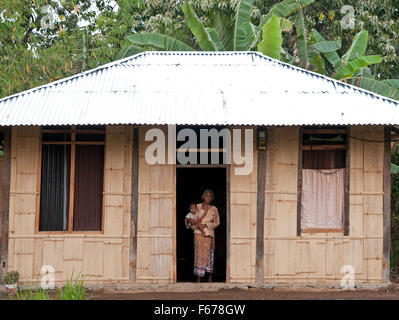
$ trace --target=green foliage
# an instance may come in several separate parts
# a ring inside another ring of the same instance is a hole
[[[279,21],[280,27],[284,32],[290,32],[293,28],[294,23],[286,18],[290,15],[315,1],[313,0],[284,0],[270,8],[270,10],[264,17],[258,27],[252,16],[252,12],[257,10],[252,7],[253,0],[239,0],[237,5],[234,9],[234,15],[228,10],[210,10],[206,17],[200,18],[195,7],[195,2],[185,1],[182,6],[182,10],[184,14],[185,21],[189,29],[194,36],[195,44],[188,44],[192,40],[183,42],[194,48],[198,45],[199,49],[206,51],[221,51],[228,50],[245,51],[255,49],[261,40],[262,33],[260,28],[265,26],[272,16],[280,17]],[[297,30],[300,30],[300,37],[305,47],[307,44],[305,40],[306,36],[306,31],[302,15],[302,26]],[[117,56],[119,58],[128,56],[129,52],[128,47],[124,46]],[[212,27],[206,27],[208,20]],[[161,46],[157,46],[156,48],[165,50]],[[145,49],[146,43],[140,45]],[[129,40],[129,36],[125,38]],[[137,43],[132,44],[137,45]]]
[[[341,48],[341,44],[340,41],[325,41],[323,40],[319,42],[313,44],[313,47],[317,50],[322,53],[327,53],[334,52],[340,49]]]
[[[239,3],[236,14],[234,33],[234,51],[244,51],[248,50],[250,43],[248,43],[247,38],[245,34],[244,25],[249,24],[251,15],[252,0],[240,0]]]
[[[377,65],[373,66],[373,73],[380,76],[381,79],[388,78],[399,78],[399,57],[398,53],[399,47],[399,26],[398,22],[399,16],[399,1],[395,0],[364,0],[360,1],[356,0],[319,0],[306,9],[306,19],[308,30],[315,28],[321,34],[329,39],[340,39],[342,43],[343,52],[347,51],[352,44],[354,36],[362,30],[369,30],[367,50],[365,54],[378,54],[382,56],[382,63]],[[349,5],[353,7],[354,11],[355,25],[355,29],[342,29],[340,22],[347,13],[340,13],[344,5]],[[328,73],[330,74],[334,71],[329,68]]]
[[[304,16],[302,11],[302,7],[300,6],[298,10],[298,12],[295,21],[297,40],[297,45],[299,62],[300,66],[305,68],[308,61],[308,48],[307,31],[305,25]],[[299,4],[301,4],[301,0],[299,2]]]
[[[399,101],[399,90],[396,89],[388,85],[382,81],[379,81],[372,78],[362,77],[357,77],[356,80],[361,88],[371,91],[390,98],[395,99]]]
[[[73,275],[73,271],[71,277],[67,281],[64,287],[56,289],[55,295],[55,299],[60,300],[84,300],[91,299],[87,291],[86,282],[80,274],[74,279]],[[10,300],[50,300],[54,299],[54,294],[50,297],[50,290],[44,289],[36,283],[33,290],[32,287],[20,288],[17,289],[14,294],[8,294]]]
[[[282,30],[280,26],[280,22],[276,15],[273,15],[271,19],[264,25],[262,29],[263,35],[263,40],[259,43],[258,48],[259,51],[268,56],[279,60],[280,58],[281,46],[283,41],[282,38]]]
[[[365,89],[393,99],[399,100],[399,80],[393,79],[389,79],[382,81],[375,79],[369,67],[367,66],[382,63],[382,57],[379,55],[363,55],[366,53],[368,40],[368,32],[363,30],[356,34],[351,45],[345,54],[340,58],[337,52],[340,48],[340,43],[338,40],[332,41],[326,41],[317,30],[313,30],[311,37],[313,44],[313,48],[324,55],[333,68],[333,73],[330,75],[339,80],[351,80],[351,83]],[[329,75],[325,67],[324,74]],[[317,61],[310,61],[313,63],[317,63]],[[320,66],[317,66],[319,71]]]
[[[342,62],[345,66],[351,60],[361,57],[365,54],[367,46],[368,40],[368,31],[366,30],[362,30],[355,36],[352,43],[350,48],[349,49],[342,57]]]
[[[16,271],[8,271],[10,272],[6,272],[4,276],[4,280],[5,284],[10,284],[8,285],[17,284],[19,280],[19,273]]]
[[[176,51],[192,51],[193,48],[182,42],[171,37],[162,34],[156,33],[148,33],[145,32],[136,34],[129,35],[125,38],[135,46],[153,47],[159,50]],[[122,54],[121,55],[123,58]]]
[[[58,289],[56,294],[57,300],[83,300],[88,299],[87,295],[87,291],[86,282],[83,278],[79,272],[78,276],[74,279],[73,278],[73,271],[71,277],[71,278],[67,280],[65,287]]]
[[[334,69],[337,69],[342,63],[340,58],[336,50],[330,50],[333,48],[329,47],[323,47],[323,45],[326,41],[322,35],[316,30],[314,29],[312,32],[313,41],[316,42],[313,46],[318,50],[324,54],[330,64],[332,65]],[[340,47],[336,49],[338,50]],[[319,46],[316,45],[319,44]]]
[[[213,41],[207,30],[203,24],[198,17],[192,6],[187,2],[185,2],[182,7],[187,25],[192,32],[196,39],[201,49],[205,51],[216,51],[216,46]],[[215,34],[213,34],[214,38],[215,40]]]
[[[11,294],[8,294],[10,300],[51,300],[48,290],[43,289],[36,284],[34,291],[30,288],[26,288],[24,289],[18,288],[15,293],[15,296]]]
[[[382,60],[381,56],[377,55],[373,55],[371,56],[362,56],[358,58],[356,58],[350,61],[345,65],[338,69],[336,74],[335,77],[336,79],[340,80],[348,78],[352,78],[356,71],[357,71],[372,64],[376,64],[381,62]]]

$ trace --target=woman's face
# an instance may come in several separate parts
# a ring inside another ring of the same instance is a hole
[[[204,200],[203,200],[205,204],[210,204],[212,199],[212,196],[210,192],[206,192],[208,193],[205,193],[204,198]]]

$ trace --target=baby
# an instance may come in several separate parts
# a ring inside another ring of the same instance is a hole
[[[197,214],[197,205],[194,203],[190,203],[189,208],[190,212],[185,216],[185,224],[187,229],[190,228],[193,230],[197,230],[196,229],[200,230],[202,235],[205,236],[209,236],[209,232],[208,229],[205,224],[198,223],[197,220],[198,219]]]

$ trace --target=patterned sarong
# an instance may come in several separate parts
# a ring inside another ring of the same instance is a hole
[[[214,261],[214,249],[215,251],[214,237],[206,237],[199,234],[194,234],[194,275],[204,278],[205,272],[213,273]]]

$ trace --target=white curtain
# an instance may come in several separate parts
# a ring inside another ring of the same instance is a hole
[[[301,215],[301,229],[343,229],[344,204],[344,179],[345,169],[333,169],[325,170],[303,169],[302,174],[302,192]]]

